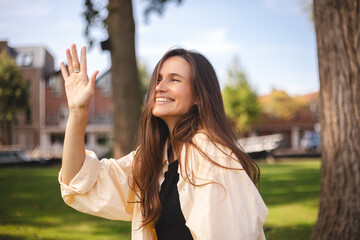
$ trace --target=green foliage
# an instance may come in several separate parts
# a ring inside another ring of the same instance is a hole
[[[14,59],[7,55],[5,51],[3,51],[0,56],[0,130],[7,139],[0,138],[2,144],[11,144],[11,126],[15,119],[16,114],[28,108],[28,87],[26,81],[24,81],[20,72],[17,67],[16,62]]]
[[[15,60],[10,57],[3,51],[0,56],[0,121],[4,120],[8,121],[12,121],[14,118],[14,113],[18,112],[25,109],[28,105],[27,83],[23,79],[21,74],[17,67]]]
[[[237,59],[235,58],[231,66],[228,71],[228,82],[222,92],[224,103],[225,110],[227,115],[236,125],[240,131],[244,131],[248,130],[251,124],[257,121],[260,114],[261,110],[257,95],[248,82],[245,73],[240,69],[239,64]]]
[[[272,92],[262,101],[263,112],[272,116],[279,119],[289,120],[296,116],[296,115],[300,109],[303,105],[303,103],[295,97],[289,95],[285,92],[286,91],[273,89]]]
[[[140,88],[141,96],[143,100],[144,101],[150,81],[151,76],[150,75],[148,72],[148,71],[147,67],[145,63],[139,63],[137,64],[138,68],[138,75],[140,79]]]
[[[166,2],[172,2],[172,1],[177,3],[178,5],[182,3],[182,0],[145,0],[146,3],[147,1],[147,6],[144,11],[144,13],[146,21],[148,21],[149,15],[153,12],[155,12],[161,15],[163,14]]]
[[[90,50],[91,49],[96,39],[91,34],[93,30],[97,29],[101,29],[102,31],[106,30],[106,25],[105,20],[107,15],[107,11],[106,6],[103,1],[85,0],[84,5],[85,3],[85,9],[83,13],[84,18],[86,22],[86,26],[84,32],[85,36],[87,39],[89,46]]]
[[[96,0],[84,0],[85,9],[82,14],[86,22],[86,26],[84,30],[84,34],[88,42],[90,49],[95,44],[93,43],[99,39],[94,38],[91,33],[96,30],[107,31],[107,24],[106,19],[108,14],[107,5],[106,5],[108,1]],[[166,3],[171,2],[176,2],[179,6],[184,0],[145,0],[146,4],[144,11],[145,20],[147,23],[152,12],[158,13],[158,15],[162,15],[164,11]]]

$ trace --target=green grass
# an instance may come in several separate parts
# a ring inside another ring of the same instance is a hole
[[[297,240],[309,239],[311,234],[313,225],[315,224],[317,218],[320,189],[320,159],[308,159],[306,160],[294,160],[282,162],[270,165],[265,164],[261,164],[261,173],[262,171],[260,190],[262,196],[269,210],[269,214],[264,227],[267,239],[288,239]]]
[[[120,240],[130,239],[130,222],[112,221],[80,213],[65,205],[60,195],[59,185],[57,181],[57,175],[60,167],[43,168],[45,167],[39,167],[35,168],[0,168],[0,190],[1,194],[0,203],[0,239],[43,239],[50,240],[54,239],[75,240],[79,239]]]
[[[130,222],[112,221],[80,213],[65,205],[61,198],[57,178],[59,166],[49,167],[40,167],[10,168],[0,168],[0,239],[18,240],[29,239],[42,239],[46,240],[61,239],[77,240],[86,239],[113,240],[130,239]],[[319,194],[320,164],[319,160],[293,161],[278,163],[271,165],[261,164],[262,175],[261,179],[261,193],[270,211],[265,224],[265,233],[268,239],[274,239],[278,240],[285,239],[299,240],[308,239],[311,233],[312,227],[316,220]]]

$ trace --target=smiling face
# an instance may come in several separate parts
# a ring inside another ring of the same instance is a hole
[[[174,56],[167,59],[160,68],[157,85],[155,91],[154,105],[152,111],[153,115],[164,120],[168,126],[170,133],[174,126],[183,114],[189,111],[191,107],[195,104],[195,98],[191,86],[191,66],[186,60],[178,56]]]

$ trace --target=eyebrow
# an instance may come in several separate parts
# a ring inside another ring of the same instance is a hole
[[[177,76],[182,78],[185,79],[182,75],[175,73],[170,73],[167,75],[173,76]],[[161,73],[158,74],[160,75],[158,76],[163,77]]]

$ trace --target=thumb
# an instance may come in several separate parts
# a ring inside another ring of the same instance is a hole
[[[97,70],[93,72],[89,80],[89,84],[88,82],[90,88],[93,89],[95,88],[96,80],[96,76],[98,75],[99,71]]]

